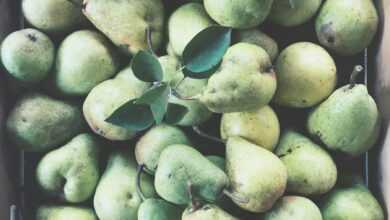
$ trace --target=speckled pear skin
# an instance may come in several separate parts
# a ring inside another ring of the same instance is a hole
[[[257,45],[261,47],[267,52],[270,57],[272,61],[276,59],[279,52],[279,48],[277,43],[275,40],[265,33],[261,31],[257,28],[251,28],[253,29],[239,30],[234,33],[234,40],[237,42],[242,42],[251,43]]]
[[[376,141],[380,132],[380,117],[377,106],[374,100],[369,94],[365,85],[358,84],[351,88],[349,84],[338,89],[325,101],[311,112],[308,119],[307,126],[309,133],[323,142],[329,149],[342,152],[352,156],[358,156],[372,148]]]
[[[84,126],[84,120],[78,105],[54,99],[46,95],[38,93],[31,93],[23,96],[19,99],[9,113],[6,123],[7,136],[13,145],[25,151],[31,151],[38,152],[47,151],[56,147],[68,141],[82,130]]]
[[[275,202],[282,196],[285,191],[287,183],[287,169],[280,159],[274,154],[267,150],[238,137],[232,137],[228,139],[226,150],[226,168],[228,176],[231,182],[231,192],[238,197],[248,201],[239,201],[233,200],[238,206],[247,211],[258,213],[262,213],[272,208]]]
[[[110,140],[119,141],[128,140],[134,137],[136,133],[133,130],[114,125],[105,121],[115,110],[128,101],[140,97],[150,86],[150,84],[137,79],[134,75],[130,67],[127,67],[119,73],[115,78],[104,81],[92,89],[85,100],[83,106],[83,113],[91,129],[96,133]]]
[[[267,105],[274,95],[276,88],[276,78],[272,68],[272,63],[266,51],[260,47],[249,43],[237,43],[229,48],[223,59],[222,63],[218,70],[209,78],[207,86],[200,97],[200,101],[206,105],[210,110],[216,113],[224,113],[250,111],[261,107]]]
[[[83,14],[81,8],[82,0],[72,0],[74,3],[68,0],[22,0],[22,6],[23,14],[28,23],[37,28],[45,32],[52,34],[59,34],[63,35],[70,31],[78,29],[83,26],[86,26],[87,20]],[[79,4],[80,6],[76,5]]]
[[[160,199],[146,199],[140,206],[138,212],[138,219],[136,220],[181,220],[181,216],[183,212],[183,208],[179,206],[176,206],[165,201]]]
[[[324,220],[343,220],[347,219],[362,220],[385,220],[384,211],[379,203],[368,189],[361,183],[356,182],[348,185],[344,185],[337,188],[331,191],[324,199],[321,204],[321,210]]]
[[[222,194],[222,191],[229,186],[229,181],[225,173],[195,149],[185,145],[171,145],[161,153],[157,170],[155,174],[155,181],[154,183],[157,193],[165,200],[178,205],[186,205],[190,203],[190,200],[188,190],[188,185],[190,181],[193,188],[193,195],[197,198],[205,201],[212,202],[217,201]]]
[[[160,124],[153,127],[140,138],[136,144],[135,149],[135,156],[138,163],[145,165],[146,171],[152,175],[156,171],[160,155],[163,150],[167,147],[174,144],[181,144],[190,145],[190,141],[187,137],[185,133],[177,127],[165,124]]]
[[[239,136],[255,144],[268,150],[273,151],[277,144],[279,139],[280,133],[280,126],[278,118],[276,114],[270,106],[265,106],[253,111],[243,112],[227,113],[223,114],[221,121],[220,130],[222,139],[226,140],[230,137],[235,136]]]
[[[272,210],[266,213],[263,220],[323,220],[320,210],[315,203],[308,199],[304,197],[294,196],[284,196],[276,203]]]
[[[185,210],[182,216],[181,220],[238,220],[238,218],[234,217],[233,216],[222,209],[215,205],[209,204],[205,205],[199,209],[194,211],[190,207]]]
[[[333,59],[326,50],[320,46],[310,42],[299,42],[291,45],[282,51],[276,62],[275,67],[278,83],[278,87],[274,98],[274,102],[279,105],[287,107],[302,108],[312,107],[327,98],[334,90],[337,82],[336,65]]]
[[[213,0],[204,0],[204,5],[207,12],[214,20],[221,25],[230,27],[235,28],[244,29],[254,27],[262,24],[269,14],[274,0],[261,0],[263,1],[255,0],[221,0],[217,1]]]
[[[209,16],[206,12],[202,4],[193,2],[192,3],[188,3],[181,6],[174,11],[170,17],[168,23],[168,32],[170,44],[173,52],[177,56],[181,57],[184,50],[187,45],[196,34],[208,27],[216,24]]]
[[[93,209],[81,207],[71,206],[40,206],[37,210],[36,216],[36,220],[67,220],[71,219],[84,220],[98,220],[93,210]]]
[[[163,81],[168,83],[172,88],[175,88],[176,92],[181,96],[186,98],[193,97],[201,93],[207,85],[207,79],[201,79],[185,78],[183,81],[184,75],[180,68],[180,63],[177,57],[169,56],[164,56],[159,58],[160,63],[163,69]],[[188,112],[184,116],[176,125],[183,126],[194,126],[199,125],[208,120],[212,115],[205,105],[198,100],[186,100],[180,99],[174,96],[171,96],[168,102],[182,105],[187,107]]]
[[[293,0],[294,8],[290,5],[289,0],[274,0],[272,7],[271,12],[268,19],[272,22],[279,25],[286,27],[292,27],[300,25],[305,23],[309,21],[314,16],[321,6],[322,0],[313,0],[309,1],[301,0]]]
[[[164,17],[164,7],[161,0],[84,0],[84,7],[83,12],[86,17],[102,32],[126,53],[135,54],[140,50],[148,49],[146,33],[146,29],[149,28],[152,32],[151,37],[153,45],[153,49],[156,50],[160,47],[163,39]]]
[[[120,67],[120,58],[117,50],[105,36],[95,31],[85,30],[81,30],[68,35],[59,46],[54,73],[54,84],[61,93],[72,96],[85,96],[98,84],[110,78],[116,74]],[[99,63],[95,61],[99,59]]]
[[[100,220],[121,220],[126,219],[137,220],[138,210],[142,202],[136,191],[137,164],[133,156],[126,151],[116,151],[111,154],[106,168],[97,187],[94,199],[94,206],[96,213]],[[153,180],[148,174],[143,174],[141,181],[141,188],[146,198],[156,197],[153,185]]]
[[[68,143],[62,147],[46,154],[40,161],[37,168],[36,176],[38,184],[44,192],[50,195],[63,198],[66,202],[75,203],[82,202],[90,198],[93,194],[99,178],[99,166],[98,164],[100,143],[97,138],[90,134],[85,133],[76,136]]]
[[[316,24],[315,26],[318,38],[321,44],[340,55],[349,56],[357,54],[365,49],[372,41],[378,29],[379,18],[376,9],[372,0],[326,0],[316,20]]]
[[[16,31],[8,35],[1,44],[1,60],[3,65],[11,76],[22,83],[35,83],[44,79],[49,75],[55,59],[55,47],[51,39],[46,34],[34,29],[21,29],[23,30]]]
[[[309,196],[324,194],[332,189],[336,183],[337,179],[337,168],[335,163],[329,153],[313,142],[308,138],[297,132],[292,130],[286,130],[281,137],[279,144],[275,151],[276,155],[279,156],[282,161],[286,166],[288,175],[287,190],[290,193]]]
[[[225,165],[226,163],[225,158],[224,158],[220,156],[210,155],[205,157],[207,158],[207,159],[222,170],[224,171],[225,169]]]

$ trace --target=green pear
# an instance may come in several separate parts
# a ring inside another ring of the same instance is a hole
[[[34,219],[39,220],[68,220],[72,219],[73,220],[98,220],[93,210],[93,209],[81,207],[65,206],[40,206],[37,210],[36,218]]]
[[[239,137],[230,137],[227,142],[226,151],[226,166],[227,174],[231,182],[231,189],[233,196],[234,194],[233,200],[238,206],[245,210],[258,213],[264,212],[272,208],[273,204],[282,196],[285,191],[287,183],[287,170],[285,166],[277,156],[265,149],[249,142]],[[241,200],[234,199],[235,197]]]
[[[106,80],[93,88],[85,100],[83,106],[84,115],[92,130],[96,133],[110,140],[128,140],[134,137],[135,133],[133,130],[114,125],[105,121],[116,109],[130,100],[140,97],[150,86],[150,84],[137,79],[134,75],[130,67],[128,67],[123,70],[113,79]]]
[[[356,183],[346,184],[335,189],[330,192],[325,198],[321,205],[321,210],[324,220],[343,220],[347,219],[360,220],[385,220],[384,213],[382,208],[378,202],[368,189],[361,183],[355,182]]]
[[[46,34],[34,29],[25,29],[16,31],[8,35],[1,44],[1,60],[4,66],[10,75],[20,81],[26,83],[36,83],[46,78],[49,74],[53,65],[55,56],[55,49],[52,41]]]
[[[309,1],[303,0],[274,0],[274,4],[273,4],[269,18],[270,21],[276,24],[286,27],[291,27],[300,25],[305,23],[309,21],[316,13],[321,6],[322,0],[313,0]]]
[[[220,127],[221,137],[225,140],[233,136],[239,136],[248,140],[259,146],[263,147],[271,151],[275,148],[278,142],[280,133],[280,126],[278,118],[276,114],[271,107],[265,106],[253,111],[243,112],[227,113],[223,114]]]
[[[137,143],[135,147],[135,156],[138,163],[144,165],[148,173],[152,174],[156,171],[160,155],[163,150],[167,147],[174,144],[182,144],[189,145],[190,142],[185,133],[177,127],[165,124],[161,124],[153,127],[140,138]]]
[[[169,19],[168,26],[168,32],[170,44],[173,52],[178,56],[182,56],[184,50],[187,45],[198,33],[207,28],[215,24],[215,22],[209,17],[201,3],[192,2],[183,5],[176,9],[172,14]]]
[[[375,143],[380,131],[380,118],[377,106],[374,100],[369,94],[366,86],[361,84],[355,85],[350,84],[338,89],[325,101],[313,110],[309,116],[307,124],[308,130],[310,134],[322,141],[329,149],[342,152],[352,156],[358,156],[369,150]]]
[[[115,75],[119,69],[120,65],[119,57],[116,49],[105,36],[95,31],[85,30],[81,30],[71,34],[64,39],[59,46],[54,73],[54,84],[60,92],[67,95],[80,96],[84,96],[88,94],[91,89],[103,81],[108,79]]]
[[[275,153],[280,158],[287,168],[288,177],[287,186],[287,192],[310,196],[323,194],[331,190],[337,182],[337,167],[331,156],[323,149],[308,138],[292,130],[288,130],[283,133]]]
[[[205,105],[198,100],[186,100],[182,98],[193,97],[201,93],[207,85],[207,79],[202,79],[184,78],[184,74],[180,69],[180,63],[176,57],[168,56],[164,56],[159,58],[159,60],[163,69],[163,81],[168,83],[179,94],[180,98],[176,97],[174,95],[170,97],[169,102],[185,106],[188,111],[179,122],[175,124],[182,126],[194,126],[199,125],[208,120],[212,115]]]
[[[172,145],[168,147],[161,153],[157,170],[155,174],[155,180],[154,184],[157,192],[163,199],[178,205],[186,205],[190,203],[190,194],[188,190],[190,184],[193,189],[193,196],[198,199],[213,202],[217,200],[222,194],[225,188],[229,186],[229,181],[225,173],[206,158],[194,148],[184,145]]]
[[[186,209],[183,214],[181,219],[184,220],[238,220],[238,218],[234,217],[222,209],[215,205],[209,204],[205,204],[207,205],[204,205],[200,208],[196,210],[192,210],[192,208],[191,207]]]
[[[224,171],[225,169],[225,165],[226,163],[225,158],[224,158],[220,156],[210,155],[205,157],[216,166],[220,168],[220,169]]]
[[[302,108],[311,107],[319,103],[325,99],[331,94],[335,87],[337,82],[336,67],[335,61],[333,59],[325,49],[313,43],[307,42],[299,42],[291,45],[282,51],[276,62],[275,68],[278,82],[278,87],[274,99],[275,103],[287,107]]]
[[[321,44],[340,55],[351,56],[363,51],[373,40],[378,28],[379,19],[373,0],[326,0],[316,20],[315,28],[317,33],[318,38]]]
[[[83,16],[81,8],[82,0],[22,0],[22,8],[23,14],[28,23],[37,28],[45,32],[48,32],[54,34],[64,34],[71,31],[79,28],[87,23],[87,19]]]
[[[234,40],[237,42],[242,42],[251,43],[257,45],[261,47],[267,52],[273,62],[276,59],[279,52],[279,48],[277,43],[275,40],[265,33],[261,31],[257,28],[251,28],[253,29],[240,30],[236,31],[234,35]]]
[[[95,190],[99,177],[98,157],[99,147],[99,140],[92,135],[84,133],[77,136],[64,146],[48,153],[41,159],[38,165],[36,175],[38,184],[46,193],[63,198],[66,202],[76,203],[83,202],[92,196]]]
[[[40,93],[30,93],[19,98],[9,114],[6,123],[6,128],[9,140],[17,147],[26,151],[46,151],[65,143],[81,131],[84,126],[84,121],[79,107],[73,104],[55,99]]]
[[[148,48],[147,37],[146,30],[150,30],[153,49],[157,50],[162,42],[164,23],[164,8],[161,0],[84,0],[83,6],[83,12],[88,19],[116,45],[123,49],[123,51],[134,55],[140,50],[144,50]]]
[[[134,157],[127,152],[123,151],[116,151],[111,154],[105,171],[98,184],[94,199],[94,207],[100,220],[137,220],[138,210],[142,202],[142,200],[136,191],[137,164],[136,163]],[[141,186],[146,197],[155,197],[155,191],[153,185],[153,181],[151,177],[147,175],[143,175],[141,179]]]
[[[140,206],[138,212],[138,219],[136,220],[181,220],[181,216],[183,211],[183,209],[160,199],[146,199]]]
[[[271,210],[264,215],[263,220],[322,220],[322,216],[320,210],[315,203],[308,199],[303,197],[295,196],[285,196],[280,199],[275,205],[272,210]]]
[[[229,48],[224,57],[221,65],[215,74],[209,78],[207,86],[200,97],[200,101],[206,105],[212,111],[218,113],[225,113],[247,111],[257,109],[268,104],[275,92],[276,88],[276,78],[272,68],[272,63],[266,51],[260,47],[249,43],[237,43]]]
[[[178,56],[174,51],[171,43],[169,42],[168,41],[166,48],[166,52],[168,56],[178,57]]]
[[[214,20],[218,23],[223,26],[228,26],[234,28],[246,29],[257,26],[263,23],[269,14],[274,0],[221,0],[217,1],[213,0],[204,0],[204,5],[207,12]]]

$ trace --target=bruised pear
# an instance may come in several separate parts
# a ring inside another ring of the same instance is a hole
[[[209,17],[201,3],[192,2],[183,5],[176,9],[172,14],[169,19],[168,26],[168,32],[170,44],[171,48],[175,55],[181,57],[184,50],[188,43],[201,31],[215,24],[215,22]]]
[[[276,88],[276,78],[272,68],[272,64],[269,56],[265,50],[258,46],[247,43],[237,43],[229,48],[224,57],[221,65],[215,74],[210,77],[206,88],[200,96],[200,101],[206,105],[212,111],[218,113],[227,113],[234,112],[249,111],[257,109],[268,104],[275,92]]]
[[[351,56],[363,51],[373,40],[378,28],[379,19],[373,0],[326,0],[316,20],[315,27],[319,41],[323,45],[340,55]]]
[[[274,0],[221,0],[217,1],[213,0],[204,0],[203,2],[206,10],[209,15],[222,26],[226,26],[234,28],[244,29],[254,27],[259,25],[264,22],[264,21],[270,13],[272,4],[273,4]]]
[[[265,106],[253,111],[243,112],[227,113],[223,114],[221,121],[220,129],[221,133],[221,137],[226,140],[230,137],[235,136],[239,136],[252,142],[257,145],[269,150],[272,151],[278,142],[280,133],[280,127],[278,118],[276,114],[270,106]]]
[[[192,210],[191,206],[185,210],[182,216],[182,220],[238,220],[238,218],[236,218],[217,206],[215,205],[208,204],[204,205],[200,208],[196,210]]]
[[[97,218],[93,210],[93,209],[83,207],[65,206],[52,206],[44,205],[46,206],[41,206],[37,209],[36,220],[65,220],[69,219],[86,220],[97,220]]]
[[[153,49],[157,50],[162,42],[163,35],[164,15],[164,8],[161,0],[84,0],[83,7],[83,12],[88,19],[115,44],[125,52],[135,55],[139,50],[143,50],[148,47],[146,30],[151,31],[151,38]]]
[[[302,108],[311,107],[319,103],[325,99],[331,94],[335,87],[337,82],[336,67],[335,62],[328,52],[320,46],[309,42],[299,42],[291,45],[282,51],[277,60],[275,65],[276,75],[277,73],[278,87],[274,99],[276,104],[287,107]]]

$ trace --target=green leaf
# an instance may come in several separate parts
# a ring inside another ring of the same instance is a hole
[[[161,123],[167,110],[169,96],[171,92],[171,88],[166,84],[165,83],[161,83],[153,87],[139,98],[136,102],[138,104],[144,104],[149,105],[150,109],[157,124]]]
[[[185,67],[183,72],[187,76],[194,78],[206,78],[210,76],[217,68],[220,64],[223,57],[229,47],[231,43],[231,35],[232,29],[230,28],[219,26],[212,26],[205,29],[196,35],[188,44],[185,49],[183,53],[183,66]]]
[[[167,112],[165,118],[165,122],[169,124],[175,124],[179,122],[185,115],[188,111],[188,108],[185,106],[173,103],[169,103],[168,106]]]
[[[154,82],[161,81],[163,78],[163,71],[160,63],[157,58],[157,57],[150,53],[145,51],[139,51],[134,57],[132,60],[131,64],[131,68],[133,71],[136,77],[141,80],[147,82]]]
[[[105,121],[112,124],[128,129],[136,131],[140,131],[144,130],[152,125],[154,121],[152,113],[148,105],[140,104],[135,104],[136,100],[131,100],[121,106],[112,113]]]

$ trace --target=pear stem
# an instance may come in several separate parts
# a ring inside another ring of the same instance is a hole
[[[225,141],[221,139],[210,135],[202,131],[199,126],[193,126],[192,128],[194,132],[198,134],[198,135],[202,137],[210,140],[213,141],[225,144],[227,143]]]
[[[295,5],[294,0],[289,0],[289,5],[291,9],[295,9]]]
[[[363,66],[359,65],[356,65],[354,68],[354,69],[350,77],[350,82],[349,80],[350,85],[349,87],[350,89],[354,87],[356,84],[356,79],[358,75],[362,72],[363,72],[364,69]]]
[[[248,203],[249,201],[249,199],[243,198],[236,195],[232,192],[226,189],[224,189],[223,192],[223,194],[230,198],[230,199],[239,203]]]
[[[154,51],[153,48],[152,35],[152,31],[150,27],[147,27],[145,31],[147,41],[148,49],[150,52],[151,53],[156,56],[157,56]]]
[[[141,176],[145,166],[146,165],[143,164],[139,165],[137,169],[136,184],[136,191],[139,196],[141,199],[141,201],[145,201],[146,199],[146,198],[142,191],[141,186]]]
[[[191,200],[191,211],[193,212],[199,209],[201,205],[195,198],[193,194],[193,186],[191,182],[189,181],[188,180],[187,187],[187,188],[190,200]]]

